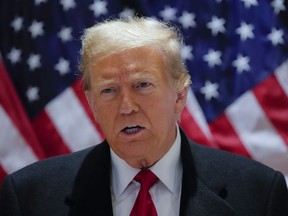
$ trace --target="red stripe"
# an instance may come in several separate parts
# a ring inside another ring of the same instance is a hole
[[[259,85],[254,88],[253,91],[263,110],[266,114],[272,124],[279,134],[284,140],[288,146],[288,132],[287,134],[288,128],[288,98],[283,90],[279,84],[275,76],[273,75],[265,80]]]
[[[221,149],[226,151],[243,155],[248,157],[252,157],[250,155],[241,141],[238,136],[233,127],[227,118],[224,114],[220,115],[216,120],[209,124],[209,126],[215,140],[220,148]]]
[[[30,121],[26,114],[14,87],[3,65],[1,59],[0,62],[0,102],[3,107],[13,123],[26,141],[33,150],[38,158],[43,158],[44,154],[41,148],[40,143],[36,136]]]
[[[2,184],[2,183],[4,179],[4,178],[7,174],[3,168],[2,167],[1,165],[0,167],[0,189]]]
[[[188,110],[186,106],[182,111],[180,125],[185,131],[188,137],[192,140],[196,142],[204,145],[213,147],[217,147],[214,143],[210,142],[199,127],[193,117]]]
[[[66,154],[71,152],[61,137],[58,133],[53,123],[45,111],[42,111],[33,121],[33,125],[40,141],[42,145],[43,150],[45,153],[46,157],[51,157],[57,155]]]
[[[102,139],[104,139],[104,136],[102,131],[99,125],[100,124],[97,124],[90,109],[89,105],[86,99],[82,86],[81,80],[78,80],[71,86],[78,98],[81,104],[86,112],[87,115],[92,123],[95,127]]]

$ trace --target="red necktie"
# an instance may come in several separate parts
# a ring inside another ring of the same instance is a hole
[[[154,173],[149,170],[141,170],[134,178],[134,180],[140,183],[141,187],[133,207],[131,211],[130,216],[157,216],[157,212],[149,192],[150,188],[157,182],[158,178],[158,177],[154,175]]]

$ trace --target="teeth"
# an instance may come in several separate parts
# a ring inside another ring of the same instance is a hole
[[[131,128],[140,127],[137,125],[134,125],[130,126],[125,127],[127,128]]]
[[[129,126],[125,128],[124,129],[123,131],[128,134],[133,134],[138,132],[141,128],[140,126],[136,125],[134,126]]]

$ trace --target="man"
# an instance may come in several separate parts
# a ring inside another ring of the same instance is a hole
[[[288,191],[282,174],[256,162],[245,158],[195,144],[189,140],[176,123],[185,104],[190,78],[181,60],[180,53],[181,41],[177,32],[173,27],[155,20],[140,18],[135,18],[126,21],[118,20],[106,21],[86,30],[82,39],[81,63],[80,68],[83,74],[85,93],[95,119],[100,125],[107,140],[97,146],[68,155],[58,157],[35,163],[11,175],[6,178],[1,193],[0,216],[33,215],[49,216],[66,215],[106,215],[150,215],[167,216],[171,215],[216,216],[288,216]]]

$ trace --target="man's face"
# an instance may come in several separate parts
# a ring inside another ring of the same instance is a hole
[[[89,72],[91,89],[85,93],[96,120],[100,125],[103,132],[110,146],[117,155],[124,160],[131,166],[137,168],[147,167],[151,166],[166,154],[175,140],[176,134],[176,121],[186,102],[186,89],[178,93],[172,80],[165,69],[164,62],[160,52],[154,49],[146,47],[140,47],[123,51],[119,53],[110,55],[101,59],[94,64]]]

